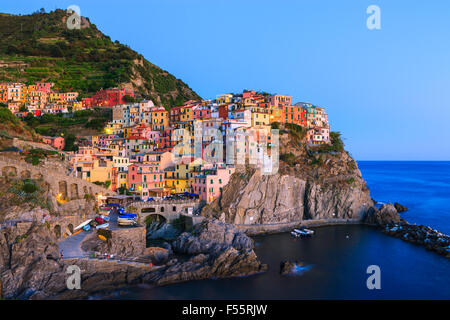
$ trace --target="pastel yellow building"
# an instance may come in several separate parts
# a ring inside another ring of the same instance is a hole
[[[254,110],[256,111],[252,112],[251,125],[253,127],[265,126],[270,124],[270,116],[268,112],[266,111],[258,110]]]
[[[180,110],[180,121],[193,121],[193,107],[181,107]]]
[[[118,172],[117,177],[118,178],[117,183],[118,188],[122,187],[128,189],[128,172]]]
[[[232,100],[233,95],[231,94],[224,94],[217,97],[216,101],[218,105],[223,104],[230,103]]]
[[[111,161],[99,160],[94,160],[93,162],[93,166],[88,177],[87,181],[94,182],[102,182],[104,183],[108,181],[112,182],[113,175],[112,172],[113,166],[113,162]],[[111,188],[111,185],[108,187]]]
[[[177,193],[191,192],[191,184],[193,176],[193,171],[194,167],[192,164],[188,164],[188,163],[183,162],[175,165],[175,175],[174,179],[176,192]]]
[[[174,177],[176,177],[176,173],[175,166],[171,166],[164,169],[165,185],[165,189],[173,194],[176,193],[176,183],[177,179]]]

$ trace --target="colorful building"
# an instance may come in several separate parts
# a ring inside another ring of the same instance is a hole
[[[231,177],[235,170],[233,166],[217,166],[211,169],[204,169],[200,174],[196,175],[193,179],[193,192],[199,195],[201,200],[205,201],[206,203],[210,203],[219,198],[224,188],[228,183]]]

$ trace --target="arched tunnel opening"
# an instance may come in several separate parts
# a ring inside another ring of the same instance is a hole
[[[151,214],[145,218],[145,222],[147,226],[147,227],[152,224],[156,222],[156,223],[163,224],[167,223],[167,219],[163,216],[158,214]]]

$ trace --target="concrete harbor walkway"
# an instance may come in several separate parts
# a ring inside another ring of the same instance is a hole
[[[60,242],[59,245],[60,253],[63,252],[63,257],[64,259],[69,258],[82,258],[87,256],[87,255],[81,248],[81,244],[84,239],[87,235],[88,233],[84,231],[80,233],[73,236],[71,236]]]

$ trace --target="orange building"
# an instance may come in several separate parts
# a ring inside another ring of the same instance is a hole
[[[303,127],[307,127],[307,109],[301,106],[293,106],[291,105],[289,106],[284,107],[284,122],[287,123],[291,123],[299,125]]]
[[[169,127],[169,112],[163,107],[155,107],[151,109],[152,130],[155,131],[163,131]]]

